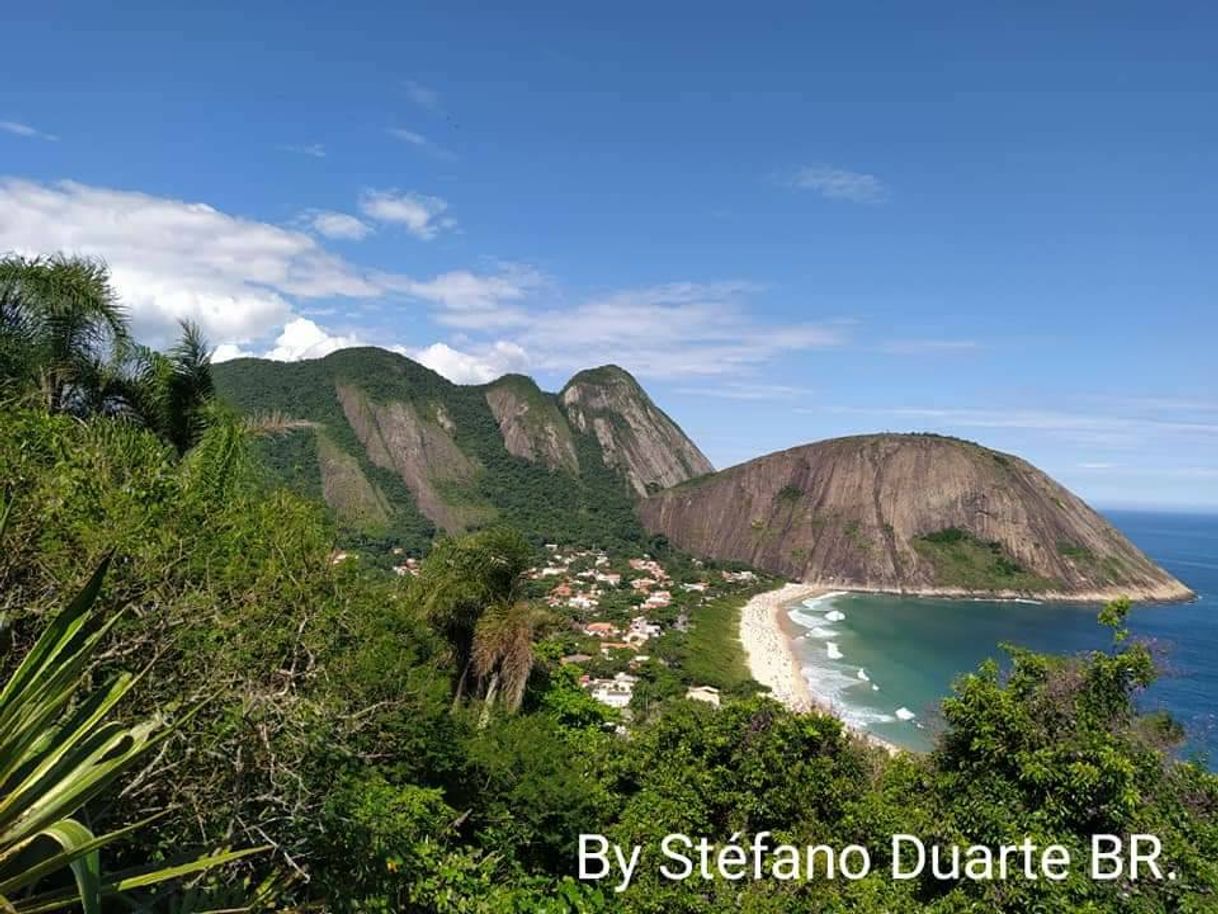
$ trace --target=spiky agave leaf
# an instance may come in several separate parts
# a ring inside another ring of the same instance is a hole
[[[128,727],[105,719],[138,679],[126,673],[74,704],[74,698],[97,648],[119,616],[99,622],[92,611],[109,563],[104,560],[79,595],[49,625],[0,691],[0,911],[30,914],[81,904],[87,914],[98,911],[101,897],[188,875],[265,848],[214,853],[172,867],[150,868],[103,879],[97,851],[145,823],[96,837],[73,815],[106,790],[145,754],[172,733],[173,727],[159,717]],[[58,891],[15,901],[13,897],[47,875],[70,867],[76,880],[75,892]]]

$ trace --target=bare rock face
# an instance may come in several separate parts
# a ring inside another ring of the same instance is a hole
[[[445,531],[456,532],[485,521],[494,514],[490,506],[444,498],[445,485],[463,485],[474,479],[480,469],[457,445],[451,437],[451,420],[437,408],[435,419],[423,418],[411,403],[403,401],[381,404],[372,402],[360,389],[339,383],[336,392],[347,420],[374,465],[395,472],[403,481],[414,497],[421,513]]]
[[[599,441],[606,465],[622,473],[633,490],[641,496],[714,471],[710,462],[674,422],[655,405],[631,375],[614,365],[577,373],[560,393],[560,402],[571,424],[581,432],[594,434]]]
[[[507,451],[515,456],[574,474],[579,473],[579,462],[569,424],[550,396],[543,393],[533,380],[521,375],[507,375],[487,387],[485,396],[489,407],[497,422]]]
[[[1100,601],[1120,596],[1149,601],[1190,599],[1190,590],[1150,560],[1084,502],[1024,460],[967,442],[938,436],[885,434],[834,439],[778,452],[661,492],[639,504],[643,523],[651,533],[663,533],[678,547],[707,557],[738,560],[797,579],[832,586],[903,593]]]

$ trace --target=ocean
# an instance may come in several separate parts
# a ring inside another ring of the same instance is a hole
[[[838,716],[891,742],[919,751],[930,747],[943,722],[939,707],[955,676],[974,670],[986,657],[1004,658],[998,644],[1009,642],[1044,652],[1071,653],[1109,646],[1111,633],[1096,622],[1097,606],[937,599],[855,594],[832,594],[787,607],[787,630],[813,692],[831,702]],[[1104,515],[1140,548],[1199,595],[1191,603],[1136,605],[1129,619],[1133,636],[1150,642],[1162,668],[1161,678],[1138,699],[1141,708],[1168,710],[1189,734],[1183,755],[1218,767],[1218,595],[1218,516],[1112,511]]]

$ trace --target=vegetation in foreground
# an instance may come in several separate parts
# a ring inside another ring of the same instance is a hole
[[[1133,698],[1155,675],[1148,650],[1126,639],[1121,604],[1104,614],[1115,633],[1112,649],[1077,657],[1051,657],[1015,650],[1005,674],[993,663],[959,680],[944,707],[947,728],[932,754],[891,758],[852,739],[831,716],[793,714],[744,688],[718,708],[662,693],[622,736],[615,715],[591,699],[556,660],[562,643],[517,584],[530,547],[508,531],[483,531],[433,548],[417,577],[396,578],[356,561],[333,562],[336,533],[323,507],[294,492],[265,487],[244,424],[215,417],[183,452],[168,431],[130,411],[90,410],[28,396],[39,370],[4,377],[9,403],[0,408],[0,477],[13,505],[0,562],[0,607],[12,622],[0,674],[6,682],[54,618],[109,553],[114,559],[97,601],[111,625],[89,669],[95,683],[126,671],[144,671],[117,710],[126,726],[173,709],[198,707],[122,790],[84,798],[76,817],[100,835],[158,814],[157,824],[125,833],[107,848],[113,869],[162,863],[184,846],[274,846],[184,887],[165,888],[140,902],[144,908],[180,911],[235,907],[269,876],[277,907],[358,912],[581,912],[998,911],[1214,911],[1218,886],[1218,777],[1170,754],[1178,733],[1169,723],[1137,714]],[[649,868],[623,893],[574,879],[578,835],[601,832],[621,845],[651,844],[672,831],[723,841],[762,830],[789,844],[866,845],[878,864],[867,879],[804,882],[664,882]],[[942,842],[999,844],[1023,837],[1065,845],[1080,859],[1092,833],[1155,833],[1177,878],[1169,882],[1092,882],[1081,869],[1064,882],[890,881],[883,868],[894,831]],[[40,363],[5,336],[7,366]],[[76,404],[83,373],[62,391]]]

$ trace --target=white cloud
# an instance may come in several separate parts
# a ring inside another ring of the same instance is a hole
[[[316,323],[306,318],[296,317],[285,324],[273,347],[264,354],[264,358],[279,361],[292,361],[319,358],[340,349],[368,345],[353,335],[334,335],[323,329]]]
[[[387,132],[392,136],[409,144],[421,147],[427,147],[431,142],[422,134],[403,128],[389,128]]]
[[[547,282],[538,271],[526,266],[505,264],[497,275],[476,274],[466,270],[450,271],[428,280],[411,282],[406,291],[415,296],[440,306],[439,321],[450,326],[475,329],[483,329],[527,323],[529,319],[526,311],[520,308],[505,307],[504,302],[519,302]]]
[[[53,142],[59,140],[58,136],[43,132],[27,124],[13,121],[0,121],[0,131],[6,132],[10,134],[25,138],[35,139],[39,139]]]
[[[316,158],[325,158],[327,154],[323,145],[319,143],[311,144],[284,144],[278,148],[285,151]]]
[[[212,352],[212,362],[217,363],[229,361],[240,358],[258,357],[258,354],[250,350],[245,349],[238,344],[230,343],[222,343],[216,346]]]
[[[101,257],[110,265],[113,282],[132,318],[137,333],[157,345],[175,334],[178,320],[193,319],[214,342],[240,343],[258,339],[287,320],[293,311],[291,300],[334,297],[375,298],[403,278],[369,274],[321,247],[317,240],[303,232],[230,215],[203,204],[66,182],[46,184],[14,179],[0,179],[0,250],[32,255],[58,251]]]
[[[450,160],[454,158],[453,154],[421,133],[406,128],[394,127],[387,130],[388,135],[441,159]]]
[[[513,343],[501,341],[469,351],[459,350],[439,341],[419,350],[400,345],[391,345],[387,348],[413,359],[435,371],[454,383],[465,384],[486,383],[509,372],[527,370],[529,361],[525,351]],[[340,349],[372,345],[355,333],[349,334],[335,333],[307,318],[296,316],[286,322],[271,347],[259,353],[227,342],[216,348],[212,359],[217,363],[245,357],[255,357],[281,361],[292,361],[321,358]]]
[[[316,232],[330,239],[361,240],[373,231],[372,227],[355,217],[342,212],[323,210],[314,210],[304,213],[304,221]]]
[[[438,323],[477,335],[493,334],[498,344],[509,343],[528,353],[532,367],[562,372],[607,362],[616,362],[643,376],[664,377],[732,374],[766,362],[785,352],[837,346],[844,342],[844,326],[840,322],[773,324],[756,319],[745,300],[760,287],[747,282],[673,283],[619,292],[569,305],[537,305],[534,300],[539,290],[553,290],[552,283],[535,269],[507,263],[494,276],[455,271],[424,281],[412,281],[401,290],[439,306],[433,316]]]
[[[805,399],[815,396],[815,391],[809,388],[782,384],[739,382],[732,382],[713,386],[706,385],[678,388],[673,392],[690,396],[707,397],[735,400],[758,401],[771,401]]]
[[[454,378],[474,379],[525,367],[566,372],[611,360],[652,378],[745,373],[784,353],[841,344],[844,330],[842,323],[773,323],[757,317],[748,300],[760,287],[745,282],[675,283],[615,292],[565,305],[553,281],[527,265],[500,263],[494,273],[457,269],[428,278],[361,268],[330,251],[310,232],[230,215],[205,204],[65,182],[47,184],[0,177],[0,250],[32,255],[58,251],[101,257],[110,264],[112,279],[141,339],[160,346],[176,335],[178,320],[194,320],[226,359],[257,353],[279,359],[314,357],[344,346],[361,345],[358,310],[348,328],[338,333],[313,322],[328,310],[351,311],[332,299],[377,300],[396,295],[428,305],[434,322],[469,334],[420,351]],[[423,232],[442,210],[442,200],[384,193],[364,198],[369,209],[386,219],[408,222],[418,205],[425,213],[414,227]],[[367,223],[346,214],[317,211],[301,217],[314,233],[355,237]],[[381,331],[371,338],[379,346],[396,342]]]
[[[792,182],[794,187],[813,191],[828,199],[842,200],[863,204],[873,204],[883,202],[889,196],[885,185],[874,175],[843,169],[821,164],[804,167],[797,172]]]
[[[358,336],[332,333],[308,318],[293,315],[282,327],[271,347],[260,352],[231,343],[223,343],[215,348],[212,360],[217,363],[248,357],[285,361],[320,358],[340,349],[361,346],[370,345]]]
[[[409,79],[404,85],[408,98],[418,106],[428,111],[435,112],[441,110],[441,101],[439,92],[431,88]]]
[[[468,384],[486,383],[510,372],[523,372],[528,368],[529,360],[524,350],[516,344],[504,341],[500,341],[475,353],[460,351],[438,341],[421,350],[403,352],[455,383]]]
[[[758,289],[754,284],[739,282],[701,283],[680,282],[621,292],[571,307],[532,312],[514,336],[540,366],[566,370],[615,361],[640,374],[653,377],[730,374],[766,362],[786,352],[837,346],[844,342],[843,326],[835,323],[770,324],[758,320],[745,305],[745,298]]]
[[[1177,436],[1181,439],[1207,442],[1218,437],[1218,423],[1203,421],[1184,421],[1149,419],[1127,414],[1081,413],[1055,409],[1015,408],[866,407],[826,406],[795,410],[799,412],[824,412],[889,417],[904,420],[916,420],[919,425],[935,429],[986,429],[1042,432],[1094,447],[1136,449],[1169,436]]]
[[[364,215],[377,221],[401,225],[409,232],[419,238],[429,240],[435,237],[440,230],[455,228],[455,220],[442,216],[448,209],[448,203],[441,198],[409,192],[404,193],[393,190],[378,191],[368,190],[360,197],[359,207]]]

